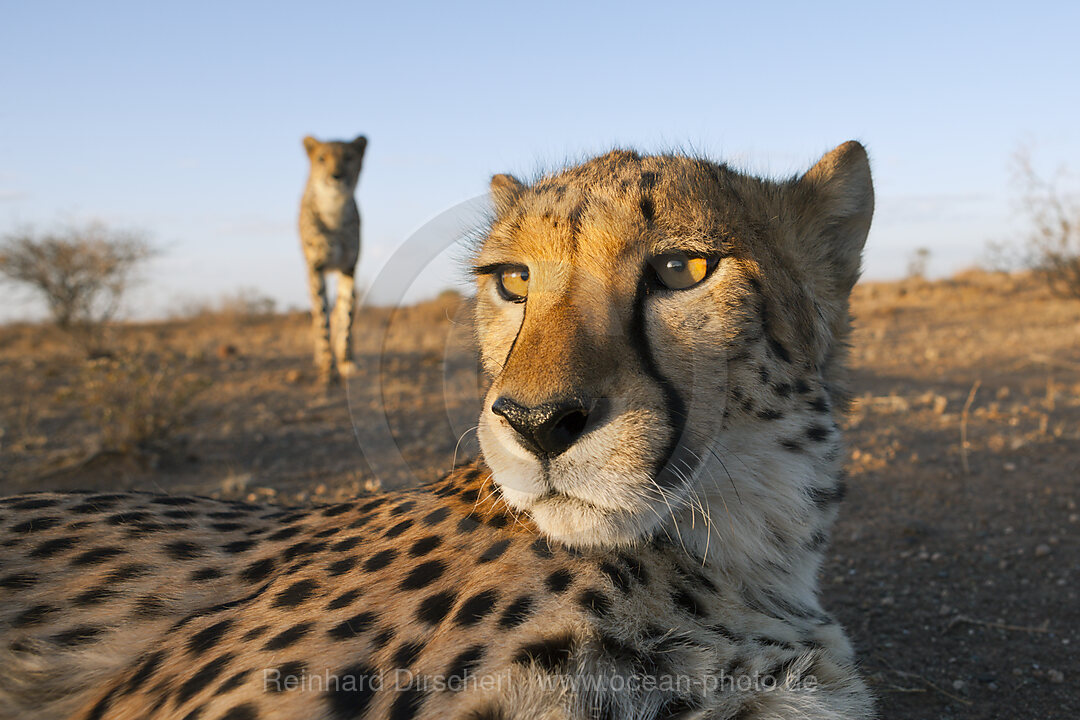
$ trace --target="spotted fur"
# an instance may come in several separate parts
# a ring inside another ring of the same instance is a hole
[[[865,153],[852,143],[829,154],[804,177],[781,184],[757,180],[700,160],[613,153],[529,186],[499,175],[493,183],[498,211],[477,268],[527,264],[531,274],[528,300],[511,305],[494,296],[490,272],[479,273],[478,328],[492,387],[481,421],[483,457],[428,486],[322,507],[297,509],[135,493],[36,494],[0,499],[0,718],[251,720],[266,718],[480,719],[867,718],[874,712],[844,633],[817,600],[816,575],[843,487],[837,419],[844,402],[842,362],[849,292],[873,203]],[[528,446],[491,406],[509,395],[522,407],[539,407],[569,395],[592,420],[555,455]],[[647,284],[644,263],[665,242],[718,253],[715,270],[699,287],[673,294]]]

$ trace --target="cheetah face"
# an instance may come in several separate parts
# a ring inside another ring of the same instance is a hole
[[[629,545],[676,521],[677,510],[709,490],[698,470],[727,430],[747,420],[732,408],[732,392],[752,393],[752,348],[767,347],[772,361],[828,375],[847,328],[847,296],[858,274],[860,254],[872,212],[873,194],[865,151],[855,142],[832,151],[803,177],[784,182],[762,181],[705,161],[673,156],[644,157],[617,151],[527,186],[504,174],[491,181],[497,214],[473,264],[478,283],[477,326],[483,364],[492,381],[479,423],[480,446],[498,489],[511,507],[528,513],[542,532],[570,546]]]
[[[350,142],[333,141],[329,142],[321,142],[308,135],[303,142],[311,164],[311,178],[319,185],[348,194],[352,193],[356,187],[367,143],[366,137],[360,136]]]

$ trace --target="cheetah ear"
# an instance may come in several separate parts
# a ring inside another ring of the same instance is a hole
[[[490,189],[497,214],[502,214],[515,204],[525,187],[521,182],[511,175],[507,174],[497,174],[492,177],[490,184]]]
[[[355,138],[350,144],[357,153],[362,157],[365,151],[368,142],[366,136],[360,135]]]
[[[309,157],[314,153],[321,143],[312,136],[308,135],[303,138],[303,145]]]
[[[796,182],[796,207],[798,214],[805,224],[801,229],[804,241],[815,259],[831,269],[835,288],[846,296],[851,290],[860,275],[862,250],[870,227],[874,206],[874,193],[868,156],[863,146],[856,141],[849,141],[830,151]]]

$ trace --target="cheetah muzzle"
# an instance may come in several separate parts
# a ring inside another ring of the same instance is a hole
[[[491,181],[496,214],[473,263],[477,284],[476,325],[483,364],[491,380],[479,426],[482,457],[428,486],[334,505],[301,509],[138,493],[33,494],[0,499],[0,718],[251,720],[266,718],[656,719],[661,718],[867,718],[874,713],[844,632],[820,605],[816,579],[843,488],[838,420],[846,401],[845,345],[849,331],[848,303],[874,206],[869,164],[862,146],[847,142],[799,177],[784,181],[758,179],[701,159],[613,152],[528,184],[502,174]]]

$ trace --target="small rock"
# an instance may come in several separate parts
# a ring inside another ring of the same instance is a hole
[[[965,686],[965,682],[962,680],[955,680],[952,684],[952,688],[957,691],[962,691]]]
[[[940,395],[934,398],[933,405],[933,410],[935,414],[942,415],[945,413],[948,403],[948,398]]]
[[[1045,544],[1039,544],[1035,549],[1034,553],[1035,557],[1043,557],[1048,555],[1051,553],[1051,549],[1049,545]]]
[[[302,371],[297,369],[291,369],[285,373],[284,379],[286,383],[295,384],[301,381],[303,377]]]
[[[1046,671],[1046,675],[1050,682],[1056,684],[1060,684],[1064,682],[1064,674],[1062,671],[1054,669],[1049,669]]]
[[[239,352],[237,346],[230,344],[222,344],[217,347],[216,354],[219,359],[229,359],[238,356]]]
[[[895,603],[895,598],[891,596],[886,596],[881,599],[880,604],[883,606],[893,606]]]

